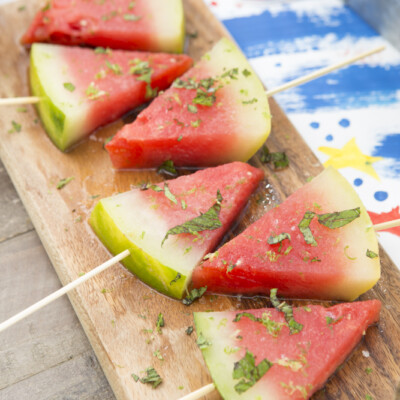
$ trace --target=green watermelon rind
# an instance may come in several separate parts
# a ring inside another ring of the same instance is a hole
[[[32,95],[40,98],[40,102],[35,105],[47,133],[51,140],[60,150],[65,151],[68,147],[69,144],[66,139],[66,135],[64,133],[65,121],[66,117],[63,111],[54,104],[50,99],[43,86],[38,74],[39,69],[37,63],[38,63],[37,54],[35,50],[37,47],[33,46],[31,51],[30,62],[30,83]]]
[[[201,350],[205,361],[212,377],[215,386],[222,397],[226,400],[238,400],[248,398],[259,400],[269,397],[264,397],[266,387],[255,386],[251,388],[251,397],[237,393],[233,387],[239,382],[233,379],[232,374],[228,375],[226,365],[231,364],[233,373],[234,364],[238,359],[237,353],[229,354],[224,350],[229,340],[229,335],[233,333],[227,329],[221,322],[227,314],[230,318],[232,313],[218,313],[198,312],[193,313],[195,326],[198,336],[201,334],[211,345]],[[217,337],[222,337],[224,340],[217,342]],[[220,332],[226,328],[226,332]]]
[[[144,251],[123,234],[107,211],[101,200],[95,207],[88,222],[96,234],[102,242],[112,254],[118,254],[127,249],[130,251],[131,255],[121,261],[123,265],[145,283],[161,293],[174,298],[181,299],[186,290],[189,279],[189,277],[181,273],[181,278],[176,281],[173,285],[166,283],[173,281],[177,275],[177,271],[161,263],[156,259]]]

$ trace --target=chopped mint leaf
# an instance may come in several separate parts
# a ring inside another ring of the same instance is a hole
[[[45,12],[51,9],[51,3],[49,0],[41,10],[43,12]]]
[[[74,177],[70,177],[62,179],[57,183],[56,187],[59,191],[60,190],[65,187],[68,183],[75,179]]]
[[[162,174],[164,174],[175,177],[179,174],[178,173],[174,165],[174,162],[171,160],[167,160],[157,169],[157,173]]]
[[[352,260],[352,261],[357,259],[357,257],[352,257],[348,255],[347,251],[349,247],[348,245],[344,247],[344,253],[346,257],[350,260]]]
[[[107,59],[106,61],[106,65],[113,73],[117,75],[121,75],[123,73],[121,68],[118,64],[114,63],[110,63]]]
[[[133,373],[131,375],[135,382],[138,382],[139,378],[140,380],[139,376]]]
[[[365,399],[366,400],[374,400],[372,396],[368,394],[366,394]]]
[[[71,83],[69,82],[67,82],[63,84],[64,88],[71,92],[73,92],[75,90],[75,86]]]
[[[232,271],[237,265],[236,264],[232,264],[232,263],[228,265],[226,272],[228,273]]]
[[[110,48],[96,47],[94,50],[95,54],[105,54],[109,55],[112,54],[112,50]]]
[[[257,102],[258,102],[257,98],[252,98],[251,100],[243,101],[242,100],[242,104],[248,105],[246,104],[253,104]],[[284,154],[283,152],[282,154]]]
[[[232,375],[233,379],[238,379],[242,378],[234,387],[236,392],[240,394],[245,392],[264,376],[267,371],[271,368],[273,364],[266,358],[263,360],[256,366],[255,362],[255,358],[253,354],[247,350],[245,356],[240,360],[234,364],[233,374]]]
[[[284,313],[284,316],[289,328],[291,336],[293,334],[299,333],[303,328],[303,325],[295,321],[293,312],[293,308],[284,302],[280,302],[277,297],[277,289],[271,289],[270,294],[270,299],[275,309]]]
[[[97,88],[95,86],[93,82],[91,82],[89,86],[86,90],[86,94],[89,100],[95,100],[102,96],[106,95],[108,93]]]
[[[157,318],[156,325],[156,329],[159,334],[162,334],[162,332],[161,328],[164,327],[165,323],[165,321],[162,313],[159,313],[158,317]]]
[[[166,181],[164,184],[164,193],[167,198],[172,202],[175,204],[177,204],[177,202],[176,198],[172,193],[170,190],[168,185]]]
[[[8,129],[8,133],[13,133],[17,132],[17,133],[21,131],[22,127],[21,124],[17,123],[17,122],[13,120],[11,121],[12,127],[9,131]]]
[[[207,341],[205,337],[204,337],[202,333],[201,332],[196,341],[197,346],[202,350],[207,348],[211,346],[212,344],[211,342]]]
[[[370,367],[367,367],[365,370],[365,371],[367,374],[371,374],[373,371],[374,370]]]
[[[133,9],[135,5],[135,1],[131,1],[128,6],[128,9]]]
[[[313,246],[317,246],[317,243],[309,227],[310,224],[315,215],[315,213],[311,211],[306,211],[306,212],[303,217],[298,226],[300,231],[301,231],[307,244],[311,244]]]
[[[377,258],[378,256],[378,254],[368,249],[367,248],[366,255],[366,256],[372,259]]]
[[[276,244],[281,243],[283,240],[288,239],[290,242],[291,240],[291,235],[287,233],[281,233],[281,234],[274,236],[270,236],[267,241],[269,245],[270,244]]]
[[[181,206],[184,211],[187,207],[187,205],[185,201],[183,200],[181,200]]]
[[[182,140],[183,136],[184,135],[180,135],[177,140],[179,142]]]
[[[249,70],[245,69],[242,71],[242,74],[246,77],[250,76],[252,74]]]
[[[191,126],[196,128],[199,127],[202,121],[203,120],[199,119],[195,121],[191,121]]]
[[[178,272],[176,276],[170,283],[170,285],[172,285],[178,281],[180,278],[181,280],[182,275],[179,273]]]
[[[238,79],[237,76],[239,72],[239,69],[237,68],[232,68],[221,75],[222,78],[228,77],[234,80],[236,80]]]
[[[153,355],[156,357],[161,361],[164,361],[164,359],[159,349],[155,351],[154,350]]]
[[[343,316],[340,316],[340,317],[336,319],[329,316],[326,316],[326,321],[327,325],[330,325],[338,323],[342,318],[343,320]]]
[[[266,163],[273,163],[275,169],[281,169],[285,168],[289,165],[289,161],[285,152],[270,152],[267,146],[263,146],[261,150],[261,154],[260,158],[261,162]]]
[[[193,326],[189,326],[185,331],[185,333],[189,336],[191,335],[194,330]]]
[[[19,6],[17,10],[19,11],[17,12],[21,12],[25,10],[26,8],[26,6],[24,5],[20,6]]]
[[[207,286],[204,287],[192,289],[189,294],[186,298],[182,300],[183,304],[187,306],[191,305],[194,301],[202,297],[205,292],[206,292],[207,288]]]
[[[360,208],[358,207],[356,208],[342,211],[338,212],[324,214],[318,215],[318,222],[323,225],[331,229],[339,228],[344,226],[351,222],[360,216]]]
[[[194,105],[189,104],[187,107],[188,111],[192,113],[197,113],[198,111],[197,107]]]
[[[182,233],[188,233],[196,235],[201,231],[210,230],[214,230],[219,228],[223,225],[219,219],[219,215],[221,208],[221,204],[223,199],[221,194],[219,190],[217,192],[217,197],[216,201],[210,209],[203,214],[200,214],[199,216],[192,219],[170,229],[166,234],[161,244],[161,247],[170,235],[174,235]]]
[[[313,258],[309,261],[312,262],[321,262],[321,259],[320,259],[316,257]]]
[[[16,110],[17,112],[22,113],[27,113],[28,111],[29,110],[25,107],[17,107]]]
[[[179,78],[175,80],[172,86],[172,87],[190,89],[197,89],[199,85],[192,79],[194,78],[188,78],[187,82]]]
[[[237,322],[241,320],[243,318],[241,317],[246,317],[255,322],[261,323],[267,330],[270,335],[274,337],[277,337],[283,325],[285,325],[285,324],[274,321],[270,319],[270,314],[268,313],[263,313],[261,318],[256,317],[252,314],[247,312],[241,312],[243,313],[238,313],[233,321],[233,322]]]
[[[129,21],[137,21],[141,19],[143,17],[139,16],[138,16],[134,14],[124,14],[123,17],[124,20]]]
[[[148,367],[145,372],[146,372],[146,376],[142,378],[140,378],[135,374],[131,374],[131,375],[135,381],[136,383],[139,379],[141,383],[146,384],[151,384],[153,388],[157,387],[162,383],[162,379],[155,369],[152,367]]]
[[[197,89],[197,93],[195,98],[191,101],[195,104],[197,104],[210,107],[211,106],[215,103],[216,99],[216,98],[215,94],[210,94],[200,89]]]

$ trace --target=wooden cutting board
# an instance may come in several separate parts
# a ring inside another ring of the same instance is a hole
[[[192,311],[260,307],[269,303],[263,298],[247,299],[207,296],[189,308],[150,289],[118,265],[91,280],[70,294],[70,299],[111,385],[118,399],[174,399],[212,382],[200,352],[195,343],[195,334],[187,336],[184,329],[193,324]],[[123,125],[121,121],[102,129],[69,154],[63,154],[52,145],[42,128],[33,107],[29,106],[26,113],[18,112],[17,107],[4,107],[0,109],[0,156],[31,218],[62,283],[66,284],[108,259],[110,255],[93,234],[87,223],[88,214],[98,199],[129,189],[132,184],[144,181],[158,182],[163,178],[151,171],[115,172],[103,147],[103,141]],[[394,399],[395,389],[400,378],[400,272],[381,249],[382,280],[361,299],[378,298],[383,304],[379,326],[370,328],[364,340],[344,366],[313,399],[364,399],[367,393],[375,399]],[[257,156],[250,163],[264,169],[266,179],[230,236],[238,233],[266,211],[303,185],[308,177],[317,175],[323,168],[272,98],[270,102],[273,119],[272,132],[267,144],[272,151],[286,151],[290,161],[290,167],[278,173],[261,164]],[[29,61],[28,52],[19,45],[19,39],[40,5],[37,0],[8,4],[0,8],[0,97],[29,95],[27,76]],[[197,59],[222,36],[228,34],[200,0],[185,0],[188,39],[188,54]],[[149,366],[154,366],[164,379],[163,384],[156,389],[133,381],[131,373],[139,374]],[[144,329],[153,329],[159,312],[164,313],[166,324],[162,335],[145,333]],[[55,186],[60,179],[72,176],[76,178],[62,190],[57,190]],[[20,133],[8,133],[12,119],[23,126]],[[158,359],[152,354],[159,349],[165,361]],[[213,393],[207,399],[220,399],[219,394]],[[372,368],[371,375],[364,372],[367,367]]]

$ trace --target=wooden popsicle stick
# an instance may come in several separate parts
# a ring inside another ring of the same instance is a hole
[[[129,250],[125,250],[116,256],[92,270],[83,276],[68,284],[52,294],[48,296],[7,320],[0,324],[0,332],[1,332],[11,326],[57,299],[93,277],[130,255]],[[394,220],[372,226],[377,231],[392,228],[400,225],[400,219]],[[193,399],[190,397],[183,397],[182,399],[188,400]],[[208,389],[210,390],[210,385],[207,385]],[[196,400],[196,397],[192,398]],[[192,393],[197,393],[197,391]],[[208,394],[206,393],[202,395]]]
[[[0,106],[15,105],[30,104],[34,104],[39,103],[41,99],[38,97],[32,96],[30,97],[25,97],[5,98],[0,98]]]
[[[400,219],[395,219],[397,220],[388,221],[378,224],[374,225],[373,227],[375,231],[385,230],[388,229],[400,226]]]
[[[117,263],[124,258],[130,255],[130,250],[126,250],[121,253],[97,267],[74,281],[73,281],[55,292],[41,300],[19,313],[0,324],[0,332],[1,332],[28,316],[42,308],[63,295],[74,289],[81,284],[86,281],[100,273],[111,266]]]
[[[211,383],[199,389],[184,396],[177,400],[195,400],[199,399],[204,396],[212,392],[216,389],[214,384],[212,383]]]
[[[335,70],[349,65],[357,61],[366,57],[384,50],[385,46],[382,45],[378,47],[362,53],[327,67],[322,68],[307,75],[296,79],[286,83],[276,88],[266,91],[267,97],[270,97],[278,93],[291,88],[301,85],[305,83],[323,76]]]

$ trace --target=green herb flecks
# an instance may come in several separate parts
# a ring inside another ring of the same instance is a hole
[[[183,304],[187,306],[191,305],[194,301],[202,297],[205,292],[206,292],[207,288],[207,286],[203,287],[197,288],[191,290],[187,297],[182,300]]]
[[[192,113],[197,113],[198,111],[197,107],[195,105],[189,104],[187,107],[188,111]]]
[[[263,359],[256,367],[254,355],[247,350],[245,356],[240,360],[234,364],[233,374],[232,375],[233,379],[238,379],[242,378],[234,387],[236,392],[240,394],[245,392],[264,376],[273,365],[267,358]]]
[[[242,72],[242,74],[246,77],[250,76],[251,75],[252,75],[251,71],[250,71],[246,69],[245,68]]]
[[[166,181],[164,184],[164,193],[167,198],[172,202],[175,204],[177,204],[177,202],[176,198],[172,193],[170,190],[168,185]]]
[[[237,322],[241,320],[243,318],[241,317],[246,317],[255,322],[261,323],[266,328],[268,332],[271,336],[276,337],[278,336],[281,329],[285,324],[278,322],[272,320],[269,313],[263,313],[261,318],[256,317],[252,314],[247,312],[243,312],[238,314],[237,314],[233,322]]]
[[[189,336],[193,333],[194,329],[193,326],[189,326],[185,331],[185,333]]]
[[[178,173],[172,160],[166,160],[166,161],[162,163],[162,165],[158,167],[157,172],[157,173],[161,174],[165,174],[174,177],[178,176]]]
[[[315,215],[315,213],[311,211],[306,211],[306,212],[303,217],[298,226],[301,233],[302,233],[307,244],[311,244],[313,246],[317,246],[317,243],[309,227],[310,224]]]
[[[199,119],[195,121],[191,121],[191,126],[196,128],[199,127],[202,121],[203,120]]]
[[[290,333],[291,335],[299,333],[303,328],[303,325],[295,321],[293,312],[293,308],[284,302],[280,302],[277,297],[277,289],[271,289],[270,294],[270,299],[275,309],[284,313],[284,316],[287,323],[289,327]]]
[[[352,257],[348,255],[347,251],[349,248],[349,247],[347,244],[344,248],[344,253],[346,257],[350,260],[352,260],[352,261],[357,259],[357,257]]]
[[[210,93],[202,90],[203,89],[197,89],[196,96],[192,101],[195,104],[197,104],[209,107],[213,105],[216,101],[216,97],[214,93]]]
[[[198,235],[198,232],[209,230],[214,230],[219,228],[223,225],[219,219],[219,215],[221,208],[221,204],[223,199],[221,194],[218,189],[216,202],[212,205],[210,209],[203,214],[188,221],[182,224],[172,228],[167,232],[161,244],[161,247],[170,235],[175,235],[183,233],[189,233],[194,235]]]
[[[89,100],[96,100],[101,97],[107,94],[108,93],[97,88],[93,82],[91,82],[89,86],[86,90],[86,94]]]
[[[172,285],[179,281],[180,280],[182,276],[180,273],[177,273],[176,277],[170,282],[170,285]]]
[[[140,380],[141,383],[146,384],[151,384],[154,389],[159,386],[162,382],[162,379],[155,369],[152,367],[148,367],[145,372],[146,372],[146,376],[142,378],[133,373],[131,375],[135,381],[136,382]]]
[[[12,134],[13,133],[17,133],[21,132],[22,126],[22,125],[13,120],[11,122],[12,127],[9,131],[8,129],[8,133]]]
[[[366,256],[372,259],[377,258],[378,256],[378,254],[368,249],[367,248],[366,255]]]
[[[342,227],[348,224],[360,216],[360,208],[358,207],[356,208],[342,211],[318,215],[318,222],[323,225],[331,229],[334,229]]]
[[[238,76],[239,72],[238,68],[233,68],[225,72],[221,75],[221,78],[225,78],[228,77],[233,80],[237,80],[238,79],[237,74]]]
[[[59,191],[60,190],[63,188],[69,183],[76,178],[74,177],[69,177],[67,178],[62,179],[57,183],[56,187]]]
[[[268,244],[276,244],[281,243],[283,240],[288,239],[290,242],[291,240],[291,235],[288,233],[281,233],[281,234],[274,236],[270,236],[267,240]]]
[[[22,113],[27,113],[28,111],[29,110],[25,107],[17,107],[16,110],[17,112]]]
[[[164,192],[165,197],[167,197],[172,203],[177,204],[177,202],[176,198],[170,190],[167,182],[164,183],[164,188],[154,184],[145,184],[140,187],[140,190],[146,190],[150,189],[155,191],[156,192]]]
[[[204,334],[200,333],[196,341],[197,346],[202,350],[207,348],[211,346],[212,344],[211,342],[207,341],[207,339],[202,335]]]
[[[115,135],[113,135],[108,137],[104,140],[103,144],[103,148],[105,148],[106,145],[112,140]]]
[[[273,163],[275,169],[281,169],[285,168],[289,165],[289,161],[285,152],[270,152],[267,146],[263,146],[261,150],[260,160],[264,163]]]
[[[75,90],[75,86],[71,83],[69,82],[67,82],[63,84],[64,88],[69,91],[72,92],[76,91]]]
[[[336,319],[331,317],[332,316],[326,316],[326,322],[328,326],[338,323],[339,321],[343,319],[343,316],[341,316],[337,318]]]
[[[143,17],[139,16],[138,16],[134,14],[124,14],[123,17],[124,20],[129,21],[137,21],[141,19]]]
[[[149,65],[148,61],[143,61],[139,59],[134,59],[136,60],[130,61],[135,65],[130,68],[129,73],[137,76],[137,81],[143,81],[147,83],[146,90],[146,98],[150,98],[155,97],[157,93],[157,89],[153,89],[151,85],[151,78],[153,73],[153,69]]]
[[[108,68],[116,75],[122,75],[123,73],[122,69],[118,64],[109,62],[110,61],[106,60],[106,64],[107,68]]]
[[[110,55],[112,54],[112,50],[109,48],[97,47],[94,49],[94,53],[97,54],[105,54]]]
[[[250,104],[254,104],[254,103],[258,102],[257,98],[253,98],[251,99],[246,101],[242,101],[242,104],[246,105]],[[284,154],[283,152],[282,154]]]
[[[162,313],[159,313],[157,318],[156,325],[156,329],[159,334],[162,334],[162,330],[161,328],[165,326],[165,321]]]

